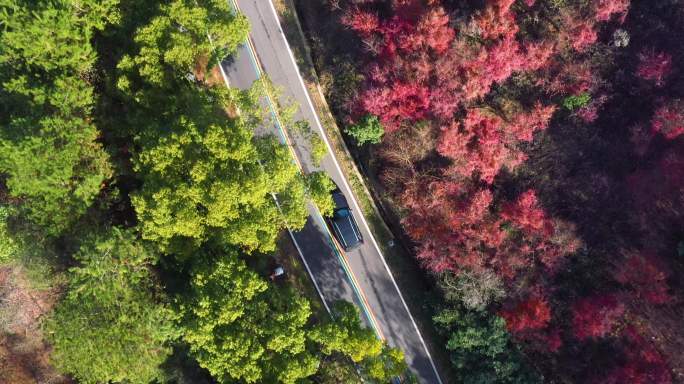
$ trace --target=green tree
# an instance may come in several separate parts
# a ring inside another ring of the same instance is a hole
[[[536,383],[540,380],[523,364],[521,353],[512,344],[503,319],[494,315],[490,315],[485,312],[468,311],[460,308],[443,310],[434,320],[438,330],[448,337],[447,348],[451,353],[451,361],[460,381],[467,384],[504,383]]]
[[[240,91],[222,88],[200,91],[193,87],[178,88],[176,98],[185,98],[175,106],[175,113],[167,121],[153,122],[139,135],[138,142],[141,148],[134,158],[135,169],[144,181],[142,189],[133,195],[132,201],[139,218],[144,238],[155,241],[164,252],[188,253],[212,236],[226,243],[240,246],[248,252],[256,250],[266,252],[273,250],[279,231],[286,226],[296,229],[304,225],[307,215],[305,207],[306,187],[286,148],[276,142],[273,137],[253,138],[256,122],[242,116],[228,118],[217,103]],[[256,108],[253,104],[244,103],[241,109]],[[273,199],[273,194],[277,195],[280,205],[280,211]]]
[[[388,382],[391,378],[401,376],[407,369],[403,354],[400,350],[389,347],[376,337],[375,333],[370,329],[364,327],[361,322],[358,310],[352,303],[341,301],[334,304],[332,319],[313,328],[309,333],[309,337],[320,345],[321,350],[325,355],[341,354],[348,357],[362,368],[364,376],[368,379],[379,382]]]
[[[335,183],[332,180],[324,171],[311,172],[307,177],[308,193],[312,200],[316,205],[323,216],[332,216],[335,206],[331,193],[336,187]]]
[[[381,139],[384,133],[384,129],[377,116],[371,115],[365,115],[358,123],[345,128],[345,132],[355,139],[355,140],[358,145],[362,145],[366,143],[377,144],[381,142]]]
[[[572,111],[586,106],[590,103],[591,99],[591,95],[585,92],[578,94],[565,97],[562,102],[563,105],[567,110]]]
[[[228,54],[235,51],[239,44],[246,40],[249,29],[248,20],[242,15],[234,14],[225,0],[176,0],[161,6],[160,13],[145,26],[138,30],[134,39],[139,53],[132,56],[128,55],[121,60],[119,68],[124,71],[134,70],[141,77],[155,86],[164,87],[172,86],[177,78],[184,78],[187,74],[192,73],[200,58],[206,58],[211,66]],[[123,77],[121,87],[127,89],[129,79]]]
[[[192,271],[191,287],[187,296],[179,298],[179,310],[182,317],[183,337],[190,346],[191,354],[216,378],[222,382],[232,382],[239,380],[249,383],[262,382],[294,383],[315,373],[319,360],[308,350],[305,326],[311,314],[308,302],[300,296],[270,286],[254,272],[248,269],[236,251],[230,250],[220,255],[202,254]]]
[[[103,28],[108,22],[117,21],[116,0],[98,2],[89,0],[79,2],[78,7],[71,1],[45,1],[27,2],[8,0],[0,5],[0,101],[0,172],[7,175],[7,186],[12,197],[20,198],[25,215],[43,227],[49,233],[55,235],[61,232],[85,212],[101,189],[103,181],[111,176],[108,158],[97,141],[99,133],[92,123],[93,86],[85,79],[90,78],[96,55],[90,43],[94,30]]]
[[[363,370],[369,378],[379,383],[388,383],[393,379],[391,378],[400,377],[407,372],[407,367],[402,350],[391,348],[385,344],[382,349],[381,353],[379,355],[367,358],[366,360],[362,361],[361,366]]]
[[[129,233],[113,228],[109,234],[87,238],[74,257],[80,265],[69,270],[68,292],[57,306],[53,315],[45,324],[53,347],[52,360],[57,369],[72,375],[82,383],[122,382],[137,383],[147,383],[160,376],[159,366],[171,352],[166,342],[177,337],[172,310],[159,301],[159,288],[150,276],[150,267],[156,258]]]
[[[322,160],[328,153],[328,149],[326,144],[319,134],[315,133],[311,128],[309,124],[306,120],[299,120],[292,123],[293,130],[310,143],[310,157],[315,166],[319,166]],[[296,103],[291,105],[297,107]],[[290,113],[296,112],[296,109]]]
[[[306,218],[306,186],[287,150],[271,137],[254,138],[254,132],[265,116],[257,103],[264,87],[258,87],[248,92],[189,81],[185,78],[200,58],[215,51],[207,42],[206,30],[210,32],[215,46],[233,50],[245,37],[248,29],[244,17],[232,15],[224,1],[201,1],[197,4],[179,0],[161,8],[160,14],[136,33],[136,53],[123,59],[120,64],[119,86],[132,111],[127,115],[130,134],[135,136],[137,146],[133,152],[134,169],[143,181],[142,189],[132,194],[131,199],[140,221],[143,237],[156,243],[163,252],[189,255],[208,239],[218,239],[225,244],[236,245],[248,252],[273,250],[278,233],[284,226],[296,229],[304,225]],[[275,205],[274,196],[278,198],[280,206]]]
[[[354,305],[348,302],[341,301],[334,304],[333,319],[314,328],[310,333],[309,337],[321,345],[322,352],[326,354],[330,354],[338,352],[350,357],[353,361],[358,363],[365,359],[378,356],[382,353],[383,343],[377,338],[372,330],[364,327],[361,322],[358,311]]]
[[[320,384],[337,384],[341,383],[350,384],[360,384],[364,383],[363,377],[358,373],[355,366],[348,357],[340,354],[334,354],[323,359],[319,370],[315,376],[314,382]]]
[[[321,137],[317,134],[313,134],[310,138],[311,148],[311,158],[315,165],[320,166],[322,159],[328,154],[328,150],[327,146]]]

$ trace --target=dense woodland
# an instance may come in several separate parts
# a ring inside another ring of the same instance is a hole
[[[434,307],[434,326],[442,336],[441,343],[450,356],[455,383],[684,383],[684,294],[684,76],[684,3],[674,0],[329,0],[318,2],[296,2],[313,50],[314,61],[328,97],[351,142],[357,144],[356,155],[377,180],[380,198],[396,214],[417,258],[438,288],[441,304]]]
[[[300,229],[307,219],[306,202],[310,197],[325,205],[330,184],[324,174],[300,175],[287,150],[272,137],[254,137],[254,130],[267,116],[258,103],[264,91],[259,83],[249,92],[226,88],[214,64],[234,51],[250,30],[246,18],[235,15],[224,0],[131,1],[127,0],[0,0],[0,287],[0,383],[59,382],[100,383],[295,383],[307,378],[316,383],[369,382],[385,383],[407,370],[401,352],[383,345],[372,331],[363,327],[357,309],[347,302],[334,305],[333,317],[313,315],[311,301],[283,282],[272,282],[262,264],[284,228]],[[49,362],[63,377],[41,377],[29,344],[11,344],[28,334],[14,329],[8,320],[23,308],[7,306],[22,297],[24,309],[40,300],[40,311],[26,315],[40,317],[41,326],[30,331],[44,336]],[[31,289],[19,293],[20,282]],[[45,301],[39,292],[51,292]]]

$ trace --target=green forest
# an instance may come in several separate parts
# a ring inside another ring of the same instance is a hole
[[[217,61],[231,55],[247,37],[250,23],[221,0],[133,1],[129,0],[0,0],[0,284],[6,304],[0,305],[0,383],[58,382],[99,383],[386,383],[407,371],[401,351],[389,347],[362,325],[357,308],[348,302],[335,303],[330,317],[315,310],[320,306],[288,283],[270,281],[265,266],[285,230],[302,228],[307,218],[306,204],[311,198],[322,207],[331,207],[330,181],[324,174],[302,175],[285,147],[272,136],[255,137],[254,130],[268,118],[259,101],[264,95],[264,85],[256,84],[248,92],[226,87],[217,69]],[[32,323],[20,332],[13,329],[25,323]]]

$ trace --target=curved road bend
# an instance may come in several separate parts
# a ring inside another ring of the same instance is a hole
[[[362,246],[341,256],[336,254],[328,232],[317,210],[313,206],[308,207],[310,214],[304,229],[292,234],[322,296],[328,304],[340,299],[355,302],[358,306],[363,299],[366,325],[373,325],[376,330],[390,345],[401,349],[411,370],[415,373],[421,383],[442,384],[433,361],[383,258],[336,161],[330,153],[322,160],[320,168],[326,171],[340,188],[349,201],[365,241]],[[231,85],[243,89],[249,88],[263,70],[274,84],[282,88],[282,100],[294,100],[300,105],[294,119],[308,121],[313,130],[324,137],[320,123],[301,79],[296,65],[270,0],[235,0],[239,9],[251,21],[250,39],[253,45],[243,45],[236,55],[221,64]],[[304,172],[319,170],[310,160],[308,144],[296,139],[292,144]],[[264,128],[284,140],[277,126]],[[341,257],[347,260],[348,270],[346,274]],[[350,277],[357,283],[351,284]]]

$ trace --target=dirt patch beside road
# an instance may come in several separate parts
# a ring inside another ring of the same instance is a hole
[[[31,288],[20,266],[2,266],[0,270],[0,384],[36,383],[45,384],[64,384],[73,382],[58,374],[49,362],[50,347],[45,341],[40,327],[40,323],[44,316],[50,312],[56,303],[58,296],[54,289],[40,290]]]

